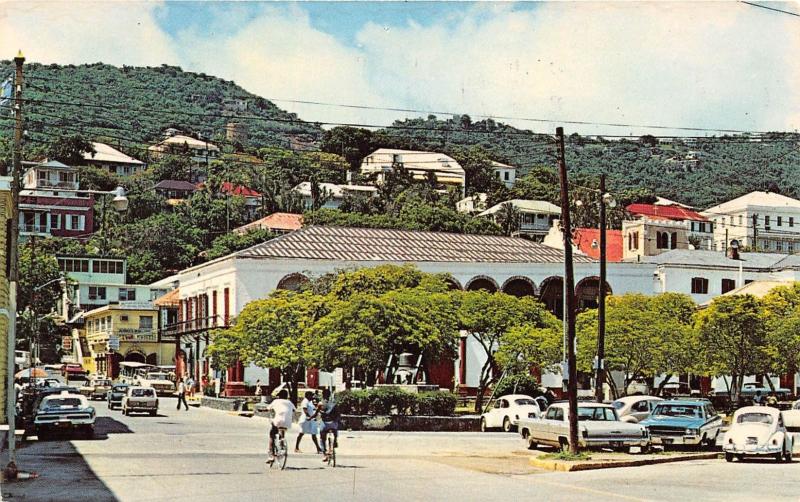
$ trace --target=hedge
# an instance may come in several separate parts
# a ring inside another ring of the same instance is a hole
[[[435,416],[449,416],[454,415],[457,399],[454,394],[444,391],[424,392],[415,394],[404,391],[396,387],[378,387],[374,389],[350,391],[340,391],[336,396],[337,403],[342,414],[355,415],[412,415]]]

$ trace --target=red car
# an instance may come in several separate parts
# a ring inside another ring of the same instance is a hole
[[[67,363],[62,366],[61,370],[62,376],[68,379],[71,377],[78,377],[83,378],[87,373],[80,364],[72,363]]]

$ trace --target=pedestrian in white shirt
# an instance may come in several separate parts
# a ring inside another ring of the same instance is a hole
[[[296,441],[295,453],[301,453],[299,448],[302,437],[306,434],[311,435],[312,440],[317,449],[317,453],[322,453],[317,437],[317,433],[318,426],[316,418],[317,414],[317,410],[316,405],[313,400],[314,394],[312,391],[307,391],[300,407],[301,412],[299,422],[301,429]]]
[[[180,380],[177,389],[178,400],[176,409],[180,411],[181,403],[183,403],[187,412],[189,408],[186,399],[186,391],[185,378]]]
[[[274,462],[273,446],[276,436],[280,429],[288,429],[291,427],[296,409],[294,404],[288,400],[288,392],[284,389],[279,392],[277,399],[270,403],[267,409],[273,411],[273,417],[271,420],[271,428],[269,434],[269,441],[268,446],[269,456],[267,463]]]

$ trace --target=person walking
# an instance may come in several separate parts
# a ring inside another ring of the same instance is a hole
[[[316,448],[318,454],[323,453],[318,441],[317,435],[318,424],[316,417],[318,412],[316,405],[313,400],[314,394],[312,391],[306,391],[305,396],[301,403],[300,410],[301,414],[299,419],[299,423],[302,431],[298,434],[296,442],[295,453],[302,453],[299,447],[302,437],[306,434],[311,435],[312,440]]]
[[[255,385],[255,395],[258,400],[261,404],[265,402],[265,397],[263,394],[263,389],[261,384],[260,379],[257,379]]]
[[[194,397],[194,391],[195,383],[194,379],[190,376],[186,381],[186,393],[190,396]]]
[[[189,408],[186,399],[186,386],[185,379],[180,379],[177,390],[178,397],[177,406],[176,410],[180,410],[181,403],[183,403],[187,412]]]

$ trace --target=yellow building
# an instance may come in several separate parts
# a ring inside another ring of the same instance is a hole
[[[0,177],[0,262],[4,266],[0,266],[0,406],[0,423],[8,423],[6,414],[7,402],[7,379],[8,357],[14,357],[14,354],[7,354],[8,339],[9,291],[9,284],[5,265],[7,258],[7,222],[10,218],[12,212],[11,177]]]
[[[174,341],[161,343],[158,332],[158,312],[150,302],[122,302],[101,307],[85,313],[83,335],[88,352],[84,352],[84,366],[87,370],[108,375],[115,379],[119,373],[119,365],[121,361],[139,362],[157,365],[174,365],[175,347]],[[88,365],[86,358],[92,359]]]

